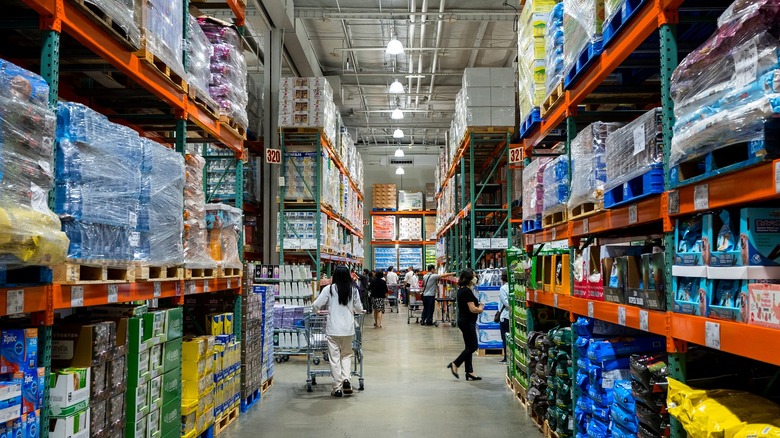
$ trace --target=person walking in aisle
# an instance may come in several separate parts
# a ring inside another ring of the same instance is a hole
[[[462,333],[465,347],[458,357],[446,367],[450,369],[454,377],[459,379],[458,368],[465,362],[466,380],[482,380],[482,378],[473,374],[472,356],[478,349],[478,342],[476,329],[477,315],[484,311],[484,303],[479,302],[473,290],[478,281],[478,277],[472,269],[466,268],[460,272],[458,283],[459,287],[457,294],[458,317],[457,324]]]
[[[501,279],[502,285],[499,294],[501,308],[500,309],[500,331],[504,349],[504,355],[500,363],[507,363],[507,345],[506,336],[509,331],[509,304],[508,297],[509,293],[508,276],[507,271],[504,269],[501,274]]]
[[[386,282],[391,298],[390,300],[393,304],[398,302],[394,300],[399,300],[399,279],[394,267],[395,266],[389,266],[387,271],[385,275]]]
[[[409,296],[409,289],[414,286],[418,286],[418,281],[416,276],[414,272],[414,267],[410,266],[407,271],[404,277],[403,283],[402,304],[408,304]]]
[[[369,287],[371,279],[370,271],[367,269],[363,269],[362,273],[359,273],[361,294],[361,301],[365,310],[369,313],[371,312],[371,304],[370,291]]]
[[[377,270],[374,277],[369,286],[371,293],[371,300],[374,318],[374,327],[378,328],[382,328],[382,321],[385,308],[385,300],[388,294],[388,288],[384,279],[384,275],[381,270]]]
[[[426,326],[433,326],[434,324],[433,319],[435,307],[435,299],[438,288],[438,283],[440,275],[436,274],[434,265],[428,265],[427,269],[428,273],[423,276],[422,283],[423,292],[422,297],[423,307],[421,319],[421,325]]]
[[[328,308],[328,314],[325,331],[328,348],[328,355],[333,381],[331,396],[338,397],[353,393],[349,379],[352,368],[353,345],[353,338],[355,334],[355,313],[364,313],[357,287],[353,283],[349,270],[343,266],[338,266],[333,273],[332,283],[323,290],[313,304],[314,311],[318,311],[323,308]]]

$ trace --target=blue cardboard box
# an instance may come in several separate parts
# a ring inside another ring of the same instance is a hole
[[[2,330],[2,337],[0,340],[0,373],[15,373],[21,371],[36,369],[37,365],[37,354],[38,334],[36,328],[28,328],[26,329],[8,329]]]

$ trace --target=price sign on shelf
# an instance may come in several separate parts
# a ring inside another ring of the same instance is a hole
[[[11,290],[7,291],[6,296],[7,304],[6,315],[12,315],[24,312],[24,292],[23,288],[18,290]]]
[[[204,293],[208,293],[209,291],[209,287],[208,280],[204,280],[203,283],[203,289]]]
[[[556,229],[554,226],[551,230],[552,240],[557,240],[557,234]]]
[[[227,278],[227,289],[231,289],[232,287],[232,285],[231,278]]]
[[[266,163],[271,164],[281,164],[281,156],[282,158],[281,150],[277,149],[266,149]]]
[[[175,292],[177,297],[182,295],[182,292],[181,283],[177,281],[175,284]]]
[[[709,208],[708,189],[708,184],[704,184],[694,187],[694,206],[695,210],[704,210]]]
[[[618,308],[618,324],[625,326],[626,324],[626,308],[622,306],[621,306],[619,307]]]
[[[107,302],[110,303],[117,303],[118,301],[118,285],[114,284],[110,284],[109,286],[108,284],[107,298]]]
[[[679,213],[679,191],[676,190],[668,192],[668,214],[673,215]]]
[[[588,218],[584,218],[582,222],[583,232],[583,234],[588,234],[589,232],[589,220]]]
[[[718,323],[706,321],[705,324],[705,345],[710,348],[717,349],[721,349],[720,328],[720,324]]]
[[[161,295],[161,284],[158,282],[154,282],[153,291],[153,297],[155,298],[159,298]]]
[[[649,316],[648,312],[644,310],[639,310],[640,329],[644,331],[649,331]]]
[[[509,149],[509,164],[513,164],[522,162],[523,160],[523,151],[521,147],[516,147],[518,148],[513,148]]]
[[[594,318],[594,313],[595,315],[594,308],[594,303],[592,302],[588,302],[588,317],[590,318]]]
[[[538,302],[538,291],[535,290],[534,293],[534,302]]]
[[[638,222],[638,216],[637,205],[633,204],[629,206],[628,215],[628,223],[630,224],[634,224]]]
[[[554,307],[559,307],[559,303],[558,294],[554,294]]]
[[[84,304],[84,291],[82,286],[72,286],[71,289],[71,307],[82,307]]]
[[[184,294],[186,295],[190,295],[195,293],[195,287],[196,289],[195,281],[186,281],[185,284]]]

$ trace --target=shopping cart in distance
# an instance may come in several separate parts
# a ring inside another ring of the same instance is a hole
[[[410,324],[411,320],[415,319],[418,324],[422,316],[422,291],[418,284],[417,286],[412,285],[407,290],[407,300],[408,306],[407,323]]]
[[[308,341],[307,358],[307,374],[306,387],[308,392],[313,392],[313,385],[317,385],[317,376],[330,376],[331,372],[328,360],[328,348],[325,330],[328,316],[327,312],[309,313],[304,318],[306,335]],[[358,390],[364,390],[363,365],[362,340],[364,313],[355,314],[355,335],[353,339],[353,357],[351,375],[359,378]]]
[[[400,299],[399,295],[400,291],[400,284],[395,284],[393,285],[388,285],[388,296],[386,300],[387,307],[391,314],[394,310],[396,314],[399,313],[399,303]]]

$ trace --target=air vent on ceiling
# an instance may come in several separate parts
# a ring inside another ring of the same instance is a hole
[[[390,158],[390,164],[393,165],[410,165],[414,164],[414,160],[410,158]]]

